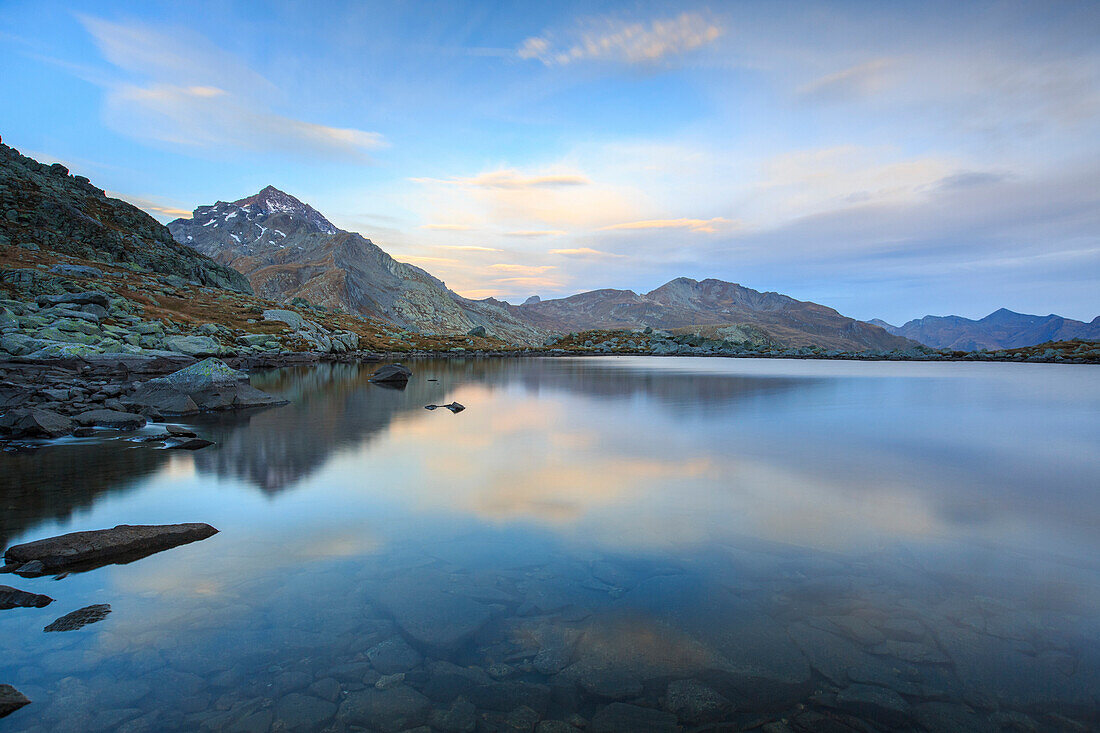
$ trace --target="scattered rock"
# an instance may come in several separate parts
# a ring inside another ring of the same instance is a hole
[[[73,437],[90,437],[94,436],[96,432],[94,428],[89,426],[90,427],[81,427],[75,428],[72,432]]]
[[[5,610],[18,607],[35,608],[42,608],[52,603],[54,599],[44,595],[31,593],[19,590],[9,586],[0,585],[0,610]]]
[[[439,405],[433,404],[425,406],[425,409],[432,410],[443,408],[447,409],[456,414],[466,409],[461,403],[453,402],[445,405]]]
[[[33,408],[21,408],[6,412],[0,419],[0,431],[8,432],[12,438],[44,437],[49,438],[54,438],[69,434],[74,427],[73,422],[70,418],[48,410]]]
[[[839,691],[836,696],[836,706],[840,709],[876,724],[891,728],[902,727],[907,723],[911,715],[910,705],[894,691],[886,688],[870,685],[856,684]]]
[[[305,319],[299,314],[293,311],[282,309],[270,309],[263,312],[262,317],[264,321],[270,321],[281,322],[287,325],[291,330],[296,331],[302,329],[305,323]]]
[[[422,660],[420,653],[415,650],[401,637],[395,637],[379,644],[367,651],[367,656],[374,668],[384,675],[391,675],[408,671],[418,666]]]
[[[670,733],[675,733],[677,726],[676,716],[667,712],[621,703],[613,703],[602,708],[593,716],[588,733]]]
[[[156,409],[163,414],[188,414],[204,410],[217,410],[281,404],[285,402],[250,386],[247,381],[247,374],[233,369],[217,358],[209,358],[164,377],[152,379],[139,386],[129,398],[130,404]]]
[[[384,690],[396,687],[404,683],[406,676],[404,672],[397,673],[381,676],[375,683],[374,687],[379,690]]]
[[[291,693],[280,698],[275,707],[274,717],[277,725],[281,722],[287,732],[293,733],[320,730],[332,719],[338,709],[335,703],[315,697],[298,693]]]
[[[75,630],[104,619],[110,614],[112,607],[108,604],[94,604],[62,616],[44,628],[44,632],[58,632]]]
[[[487,337],[487,331],[485,327],[480,325],[470,329],[467,333],[467,335],[473,337]]]
[[[205,539],[217,533],[216,529],[202,522],[170,525],[119,525],[111,529],[77,532],[12,546],[5,552],[7,562],[40,560],[47,570],[89,564],[104,564],[138,558],[184,544]]]
[[[22,564],[14,570],[16,573],[23,576],[35,576],[44,574],[45,570],[45,566],[40,560],[32,560],[32,561]]]
[[[446,733],[472,733],[476,730],[477,724],[476,706],[459,697],[447,710],[433,710],[429,721],[432,727]]]
[[[407,367],[400,364],[389,364],[379,367],[368,380],[372,382],[402,384],[407,383],[412,375],[412,371]]]
[[[368,689],[350,693],[341,705],[337,714],[338,719],[345,725],[358,725],[388,733],[395,733],[426,724],[431,704],[428,699],[408,686],[401,686],[386,690]]]
[[[0,718],[7,716],[31,702],[30,700],[12,686],[7,684],[0,684]]]
[[[55,264],[50,268],[50,272],[56,274],[66,277],[83,277],[87,278],[94,277],[98,278],[103,276],[103,271],[97,268],[89,266],[65,264]]]
[[[165,429],[168,434],[177,437],[196,437],[196,433],[180,426],[168,424],[170,425],[165,425]]]
[[[97,305],[105,308],[109,307],[110,303],[108,296],[102,292],[88,291],[89,292],[67,293],[56,295],[39,295],[36,299],[37,304],[41,307],[48,307],[63,304],[86,305]]]
[[[472,636],[489,620],[491,614],[488,607],[462,596],[445,593],[411,579],[407,581],[397,581],[387,586],[379,600],[387,607],[398,625],[411,640],[430,652],[443,654],[455,649]]]
[[[145,426],[148,421],[143,415],[106,409],[98,409],[80,413],[73,418],[79,425],[87,427],[92,426],[108,427],[120,430],[135,430]]]
[[[212,441],[200,438],[188,438],[165,446],[169,449],[192,450],[198,450],[216,444]]]
[[[716,721],[732,708],[730,701],[711,688],[695,680],[679,680],[671,682],[668,686],[665,699],[665,708],[680,720],[686,723],[702,723]]]

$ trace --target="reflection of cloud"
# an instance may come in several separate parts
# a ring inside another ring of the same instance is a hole
[[[531,275],[537,275],[555,268],[553,265],[547,265],[533,266],[503,263],[489,265],[489,269],[513,273]]]
[[[674,18],[656,19],[648,23],[635,22],[631,23],[613,19],[592,20],[587,27],[556,44],[551,36],[530,37],[523,42],[516,53],[522,59],[537,59],[547,66],[564,65],[584,60],[607,60],[634,64],[654,62],[707,45],[723,35],[723,28],[697,14],[685,12]]]
[[[567,234],[567,232],[562,230],[522,230],[520,231],[515,231],[507,232],[506,236],[514,237],[533,238],[552,236],[558,236]]]
[[[439,245],[440,248],[457,250],[462,251],[487,252],[500,252],[503,251],[502,249],[482,246],[448,245]]]
[[[474,228],[470,226],[461,224],[424,224],[419,227],[423,229],[442,231],[468,231]]]

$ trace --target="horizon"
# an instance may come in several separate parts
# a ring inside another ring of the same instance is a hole
[[[648,292],[677,277],[724,280],[829,306],[847,316],[896,324],[938,314],[979,319],[999,309],[1092,321],[1097,315],[1096,284],[1100,269],[1100,7],[1093,4],[799,4],[683,4],[438,5],[429,13],[371,4],[318,3],[309,12],[282,5],[262,14],[208,2],[184,9],[130,3],[14,2],[0,12],[0,61],[9,71],[0,81],[5,98],[22,100],[0,112],[3,141],[38,160],[57,161],[165,222],[219,200],[235,201],[272,184],[315,208],[342,230],[360,232],[397,259],[428,270],[461,295],[521,302],[533,294],[547,300],[602,288]],[[219,19],[196,28],[193,18]]]

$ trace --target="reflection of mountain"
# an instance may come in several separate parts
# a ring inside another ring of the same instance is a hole
[[[169,453],[122,441],[108,441],[93,443],[61,443],[30,453],[0,455],[0,547],[5,547],[25,530],[44,521],[68,519],[75,510],[90,507],[102,494],[127,490],[138,479],[157,471],[170,457]]]
[[[701,412],[727,409],[739,400],[794,387],[797,381],[789,378],[683,374],[662,370],[647,372],[566,359],[427,359],[410,362],[415,374],[405,391],[388,389],[367,382],[376,365],[338,364],[276,370],[253,379],[257,387],[290,400],[289,406],[257,412],[211,414],[194,418],[201,434],[219,444],[217,449],[194,454],[197,470],[236,477],[271,493],[285,489],[322,467],[330,455],[342,449],[361,445],[386,429],[400,412],[432,418],[423,406],[448,401],[451,388],[464,383],[488,384],[501,389],[515,384],[534,394],[542,390],[566,391],[618,402],[644,396],[671,408]],[[804,387],[810,380],[800,379],[797,384]],[[429,382],[428,377],[436,377],[441,381]]]
[[[291,400],[289,406],[257,412],[208,414],[194,419],[202,435],[218,444],[218,450],[197,452],[194,460],[198,470],[242,479],[268,492],[280,491],[319,469],[333,452],[363,443],[387,428],[398,412],[423,410],[423,406],[439,400],[443,394],[439,383],[426,381],[423,375],[413,379],[405,390],[390,389],[367,382],[376,365],[334,364],[277,370],[255,378],[253,383],[265,391]]]

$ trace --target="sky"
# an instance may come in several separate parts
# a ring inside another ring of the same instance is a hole
[[[901,322],[929,314],[981,317],[998,308],[1090,320],[1100,314],[1100,3],[1092,2],[579,2],[150,2],[3,0],[0,17],[0,137],[26,155],[61,163],[166,222],[206,203],[243,198],[271,184],[311,204],[341,228],[360,232],[398,259],[427,269],[467,297],[550,298],[606,287],[648,291],[678,276],[721,279],[828,305],[851,317]]]

